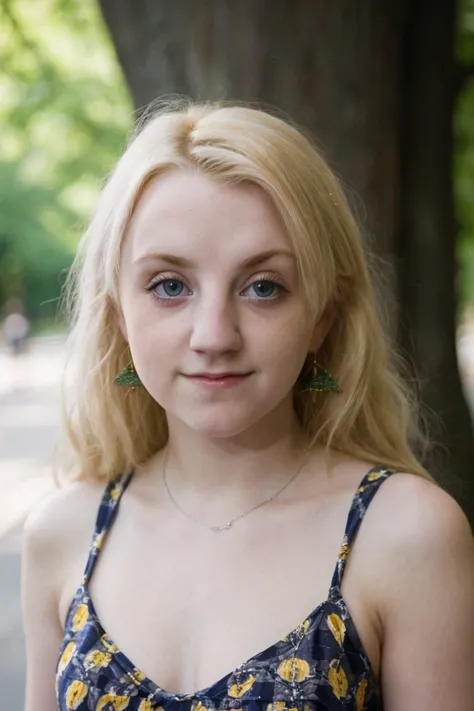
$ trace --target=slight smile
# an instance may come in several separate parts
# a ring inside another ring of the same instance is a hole
[[[234,386],[239,384],[252,374],[252,372],[246,373],[234,373],[230,372],[228,373],[200,373],[185,375],[186,378],[199,385],[212,388],[223,389]]]

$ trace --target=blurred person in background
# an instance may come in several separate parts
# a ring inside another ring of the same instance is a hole
[[[153,113],[135,135],[106,185],[94,218],[84,238],[68,288],[73,307],[70,347],[72,372],[66,392],[66,428],[73,448],[72,479],[27,519],[23,563],[23,604],[27,652],[26,711],[118,711],[235,709],[250,711],[278,709],[375,711],[472,710],[471,672],[474,664],[474,544],[467,519],[456,502],[435,483],[416,456],[422,439],[417,426],[417,414],[382,330],[360,233],[338,182],[316,149],[295,127],[267,113],[241,106],[190,104]]]
[[[6,315],[3,322],[2,327],[3,340],[7,347],[14,356],[18,355],[24,351],[26,341],[30,328],[30,323],[24,312],[24,305],[22,299],[18,297],[12,297],[5,302],[4,311]]]

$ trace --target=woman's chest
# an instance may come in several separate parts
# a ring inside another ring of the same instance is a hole
[[[245,711],[281,710],[320,711],[340,708],[341,701],[348,710],[378,711],[380,707],[380,689],[363,654],[359,653],[347,609],[343,600],[336,597],[317,607],[305,621],[283,638],[207,686],[196,688],[190,693],[176,693],[159,686],[133,664],[102,629],[84,589],[72,611],[58,668],[57,695],[61,711],[73,708],[79,711],[108,711],[127,708],[131,711],[173,710],[188,711],[226,709]]]
[[[103,630],[142,673],[169,691],[187,693],[207,687],[259,653],[269,648],[306,620],[319,604],[327,599],[344,529],[343,514],[347,509],[342,503],[340,515],[309,516],[298,521],[282,515],[271,520],[271,531],[241,527],[217,533],[189,528],[164,526],[157,532],[136,526],[134,533],[126,526],[117,530],[107,543],[90,585],[90,594]],[[347,594],[360,637],[376,669],[378,665],[378,640],[358,588],[356,575],[347,584]],[[69,590],[63,594],[63,608],[73,589],[72,574]]]

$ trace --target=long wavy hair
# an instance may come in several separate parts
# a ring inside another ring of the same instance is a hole
[[[196,167],[215,179],[233,184],[245,181],[259,185],[270,196],[285,225],[296,256],[304,298],[311,317],[316,320],[330,302],[335,308],[335,320],[317,356],[318,362],[336,376],[342,394],[319,393],[315,401],[294,384],[294,408],[313,445],[325,446],[362,460],[431,478],[416,457],[423,439],[416,404],[400,374],[400,359],[384,333],[361,235],[341,185],[309,138],[287,120],[246,105],[183,102],[156,106],[139,125],[103,189],[94,217],[83,237],[65,287],[64,302],[71,321],[63,395],[65,431],[71,448],[62,468],[68,477],[108,481],[127,469],[142,463],[166,445],[168,434],[165,411],[143,387],[133,392],[114,384],[114,378],[130,359],[127,345],[114,317],[114,308],[120,308],[117,285],[122,242],[132,215],[148,183],[170,169]]]

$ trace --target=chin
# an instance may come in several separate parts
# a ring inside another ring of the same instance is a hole
[[[234,407],[232,412],[226,412],[218,411],[205,413],[202,408],[194,413],[188,412],[186,418],[180,417],[178,418],[187,425],[192,430],[210,438],[222,439],[236,437],[246,431],[261,419],[261,413],[251,413],[248,407],[238,413]]]
[[[188,427],[196,432],[213,439],[224,439],[236,437],[244,432],[250,427],[252,423],[232,420],[227,421],[223,419],[216,422],[203,422],[202,419],[197,422],[187,422]]]

